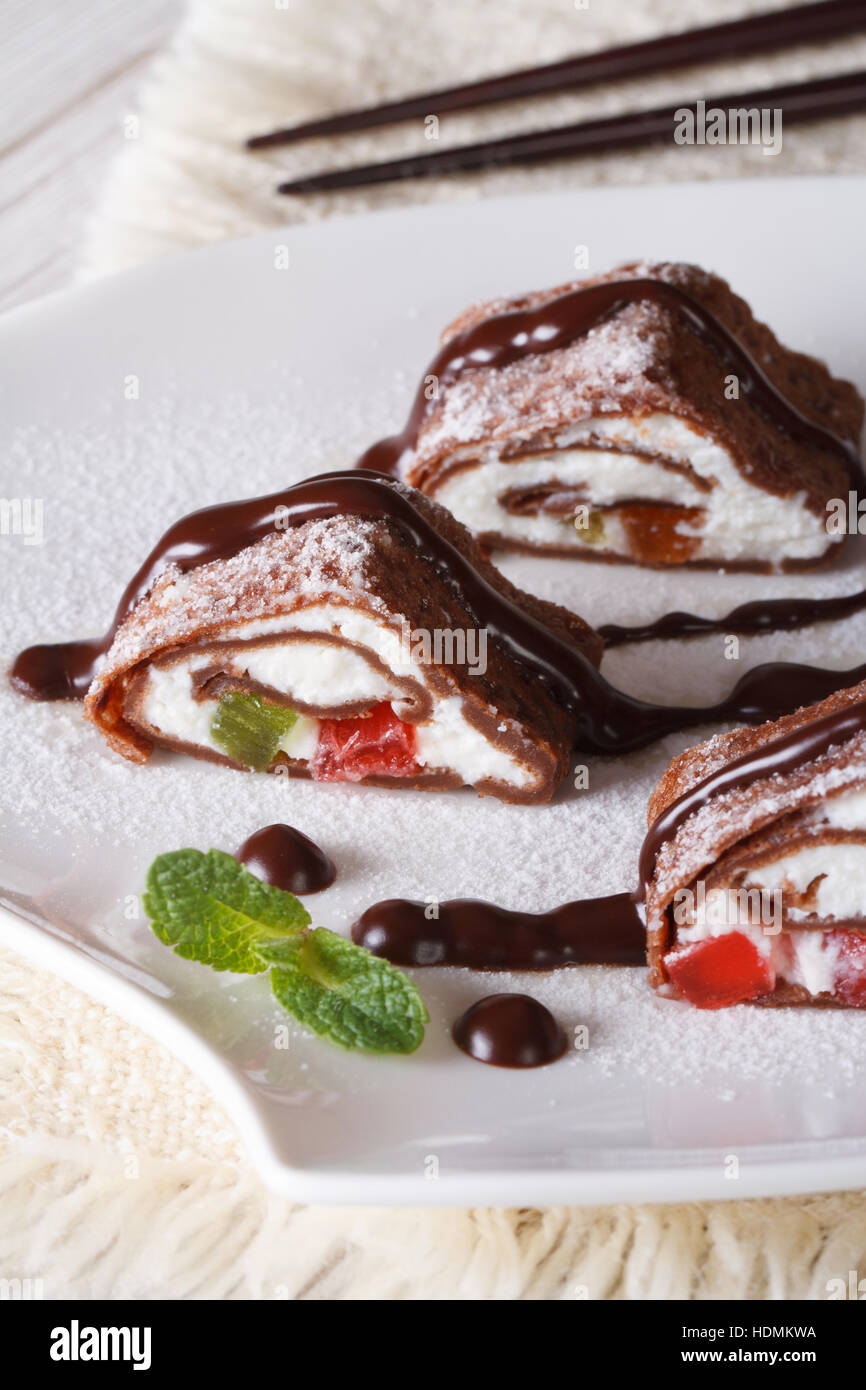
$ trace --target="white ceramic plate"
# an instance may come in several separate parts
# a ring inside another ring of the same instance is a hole
[[[511,1204],[722,1197],[828,1189],[866,1182],[866,1015],[737,1009],[709,1015],[653,998],[641,970],[567,970],[545,978],[419,971],[433,1020],[422,1050],[409,1060],[348,1055],[293,1029],[288,1050],[273,1046],[278,1016],[261,978],[222,977],[171,956],[136,914],[136,896],[153,853],[187,844],[233,849],[250,831],[279,818],[295,824],[331,851],[341,873],[333,889],[308,901],[317,923],[341,929],[379,897],[474,895],[532,908],[631,886],[648,791],[685,737],[627,759],[592,765],[589,792],[563,792],[551,808],[512,808],[462,792],[436,796],[250,777],[163,754],[141,769],[112,756],[72,706],[34,706],[2,689],[2,940],[99,997],[167,1043],[205,1078],[231,1113],[266,1181],[297,1199],[376,1203]],[[865,389],[863,180],[779,180],[583,192],[399,211],[262,236],[165,262],[24,308],[0,322],[2,496],[43,499],[44,544],[0,535],[4,656],[32,641],[89,635],[105,627],[123,584],[165,526],[181,512],[221,499],[271,490],[310,473],[348,464],[364,445],[398,424],[442,324],[470,300],[572,279],[576,246],[588,246],[593,271],[636,257],[696,260],[723,273],[791,345],[816,351]],[[674,606],[719,612],[756,593],[831,592],[862,586],[863,552],[854,546],[842,572],[799,580],[644,572],[521,558],[502,562],[513,578],[598,620],[649,617]],[[659,700],[714,700],[750,662],[776,655],[849,666],[862,659],[866,618],[743,644],[739,664],[725,660],[719,640],[613,652],[604,669],[628,689]],[[590,1047],[537,1072],[502,1072],[467,1060],[449,1040],[454,1015],[482,993],[523,988],[548,1001],[567,1027],[588,1026]]]

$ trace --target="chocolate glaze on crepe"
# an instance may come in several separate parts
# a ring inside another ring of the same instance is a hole
[[[518,659],[535,671],[574,716],[577,746],[605,753],[640,747],[667,732],[714,718],[739,718],[752,722],[812,703],[831,692],[866,678],[866,666],[847,673],[779,663],[747,672],[728,699],[709,709],[670,709],[638,702],[609,686],[590,661],[497,591],[423,516],[404,489],[381,477],[354,472],[325,476],[262,499],[208,509],[184,519],[171,528],[130,584],[118,610],[119,622],[170,562],[183,571],[238,552],[273,529],[340,514],[390,517],[409,533],[416,545],[427,551],[446,578],[460,586],[480,625],[489,626]],[[645,852],[645,865],[652,863],[660,845],[699,804],[730,784],[743,785],[778,768],[804,760],[866,725],[866,701],[801,729],[775,746],[750,754],[738,765],[715,775],[666,812],[651,829]],[[559,958],[604,960],[604,948],[580,938],[588,930],[591,940],[598,904],[581,904],[553,914],[577,919],[577,940],[572,939]],[[102,643],[64,644],[58,648],[49,693],[57,689],[72,653],[84,663],[109,644],[111,633]],[[634,910],[631,902],[618,922],[628,932],[634,930]],[[16,665],[19,687],[31,653],[24,653]],[[37,649],[36,666],[45,673],[44,649]],[[459,947],[471,957],[472,943]],[[640,881],[647,882],[645,866]]]
[[[29,648],[18,657],[11,672],[13,686],[36,700],[81,697],[120,623],[170,564],[184,572],[233,555],[275,531],[338,515],[387,517],[399,525],[449,582],[459,587],[476,619],[521,662],[533,670],[574,718],[576,748],[586,752],[625,753],[677,730],[720,718],[759,722],[807,704],[866,677],[866,665],[844,672],[778,663],[748,671],[725,701],[704,709],[660,707],[636,700],[613,688],[583,656],[493,587],[415,506],[407,490],[375,472],[357,470],[320,476],[264,498],[212,507],[183,518],[167,531],[125,590],[112,628],[104,639]],[[403,964],[453,963],[483,968],[542,969],[565,963],[639,963],[642,929],[632,894],[570,904],[545,914],[508,913],[489,904],[451,903],[440,925],[424,920],[423,905],[393,901],[369,909],[355,926],[354,939]],[[481,321],[445,346],[429,369],[443,387],[473,366],[504,366],[518,357],[556,349],[636,299],[650,299],[673,309],[739,378],[741,391],[782,431],[836,453],[845,463],[853,487],[860,488],[861,474],[857,447],[804,416],[782,395],[724,326],[681,288],[654,279],[605,282],[561,296],[538,307]],[[725,766],[670,804],[651,826],[641,856],[640,886],[646,885],[661,846],[690,815],[714,795],[799,765],[866,727],[866,700],[805,725]],[[758,631],[798,626],[822,616],[845,616],[866,604],[866,593],[824,600],[772,600],[744,605],[722,621],[674,613],[643,629],[607,629],[612,641],[643,640],[622,633],[669,637],[718,630]],[[411,444],[430,402],[421,390],[404,433],[369,450],[361,462],[394,470]],[[495,922],[499,930],[492,949],[484,941]]]
[[[863,480],[859,451],[854,444],[802,415],[774,384],[728,329],[698,300],[678,286],[648,277],[601,282],[565,293],[536,307],[498,314],[480,321],[444,344],[426,370],[403,432],[373,445],[359,460],[359,467],[395,473],[407,451],[411,450],[432,401],[465,372],[477,367],[502,368],[521,358],[554,351],[585,335],[601,321],[632,302],[651,301],[676,311],[692,330],[738,378],[740,391],[768,418],[790,436],[838,453],[848,468],[852,486],[859,489]],[[427,386],[432,378],[436,383],[436,393],[431,396]]]
[[[640,860],[640,881],[643,886],[650,881],[661,845],[672,838],[684,821],[714,796],[724,792],[744,789],[760,779],[786,773],[820,756],[836,745],[841,744],[866,728],[866,698],[799,726],[766,744],[761,744],[703,779],[670,803],[652,823],[643,844]]]

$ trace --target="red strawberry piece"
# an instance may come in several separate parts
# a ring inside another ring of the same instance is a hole
[[[836,968],[833,993],[846,1004],[853,1007],[866,1007],[866,934],[852,930],[835,929],[824,933],[824,947],[837,946],[839,951]]]
[[[664,965],[672,982],[683,997],[698,1008],[716,1009],[771,993],[775,984],[775,974],[771,963],[760,951],[752,939],[741,932],[733,931],[720,936],[706,939],[672,952],[664,958]]]
[[[371,776],[407,777],[416,774],[419,768],[415,755],[416,743],[415,727],[399,720],[389,703],[381,703],[373,708],[368,715],[356,718],[336,719],[329,718],[320,720],[318,743],[312,766],[314,779],[324,781],[358,781]]]

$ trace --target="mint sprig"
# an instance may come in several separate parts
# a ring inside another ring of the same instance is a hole
[[[143,903],[155,935],[182,957],[222,970],[253,974],[270,969],[273,992],[279,1003],[304,1026],[341,1047],[383,1053],[411,1053],[421,1044],[428,1015],[418,991],[406,975],[369,951],[324,928],[310,928],[310,916],[296,897],[259,879],[231,856],[217,850],[186,849],[158,856],[149,869]]]

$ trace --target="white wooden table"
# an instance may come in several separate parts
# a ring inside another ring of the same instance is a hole
[[[125,118],[134,113],[137,88],[148,63],[170,35],[182,14],[182,0],[0,0],[0,310],[67,285],[74,275],[82,228],[107,166],[122,146]]]

